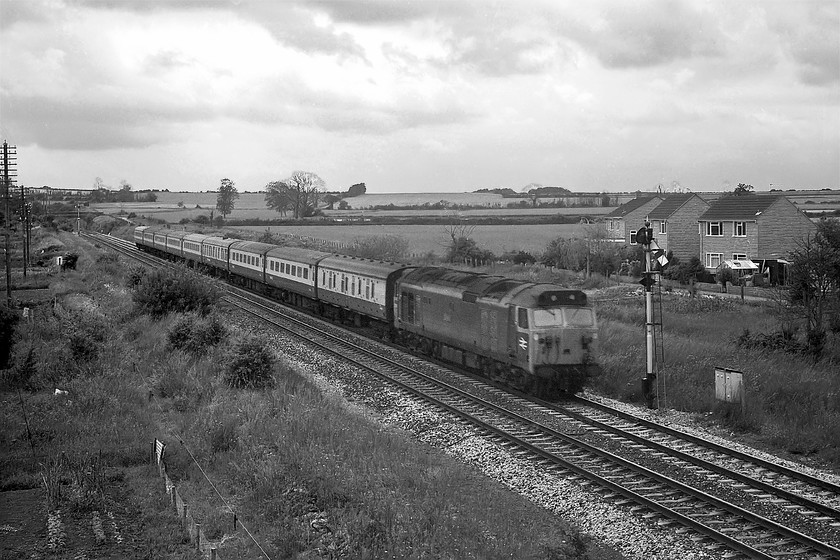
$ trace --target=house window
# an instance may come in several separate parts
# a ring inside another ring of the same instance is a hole
[[[630,233],[630,243],[632,244],[636,244],[636,238],[637,230],[631,230]]]
[[[667,234],[667,222],[663,220],[663,221],[660,222],[659,232],[662,236],[663,235]]]
[[[723,234],[722,222],[706,222],[706,236],[722,236]]]
[[[607,220],[606,222],[607,228],[608,230],[612,230],[614,229],[612,220]]]
[[[732,260],[747,260],[748,258],[746,254],[734,254],[733,252],[732,256]]]
[[[738,237],[746,237],[746,222],[734,222],[733,236]]]
[[[722,253],[706,253],[706,268],[715,269],[719,267],[722,261]]]

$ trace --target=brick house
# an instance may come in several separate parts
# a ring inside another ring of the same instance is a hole
[[[790,252],[796,249],[801,241],[814,232],[816,227],[810,219],[784,196],[751,194],[739,196],[725,196],[711,202],[709,209],[698,218],[698,230],[700,241],[700,257],[707,270],[713,272],[726,260],[750,260],[758,264],[761,272],[771,269],[771,282],[775,282],[779,273],[779,263],[784,264]]]
[[[667,252],[672,252],[674,256],[683,261],[687,261],[693,257],[700,257],[700,237],[697,233],[697,223],[699,218],[710,208],[710,204],[698,195],[691,193],[685,194],[668,194],[661,203],[648,213],[648,218],[651,223],[655,239],[660,248]]]
[[[637,230],[643,226],[648,215],[663,199],[659,196],[637,197],[620,206],[608,214],[605,219],[605,228],[608,241],[627,244],[635,244],[635,235]]]

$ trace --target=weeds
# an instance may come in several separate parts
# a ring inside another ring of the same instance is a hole
[[[190,314],[182,317],[170,328],[167,334],[168,343],[171,348],[179,349],[194,355],[198,355],[206,350],[217,346],[227,337],[228,332],[218,315],[212,314],[205,318]]]
[[[233,388],[259,389],[273,386],[273,369],[275,361],[274,355],[262,339],[255,337],[245,337],[235,343],[233,347],[229,350],[224,359],[224,379],[227,385]]]

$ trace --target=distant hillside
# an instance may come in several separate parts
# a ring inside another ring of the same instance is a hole
[[[499,187],[490,189],[480,189],[473,192],[478,193],[485,193],[498,194],[505,198],[539,197],[544,198],[552,198],[563,197],[573,195],[571,190],[561,187],[547,187],[543,185],[535,183],[530,183],[524,187],[518,192],[510,188],[503,188]]]

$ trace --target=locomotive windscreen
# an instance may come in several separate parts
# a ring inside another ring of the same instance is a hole
[[[585,306],[587,301],[585,292],[577,290],[554,290],[552,291],[546,291],[540,294],[537,299],[537,306],[542,307],[553,307],[566,305],[569,306]]]

